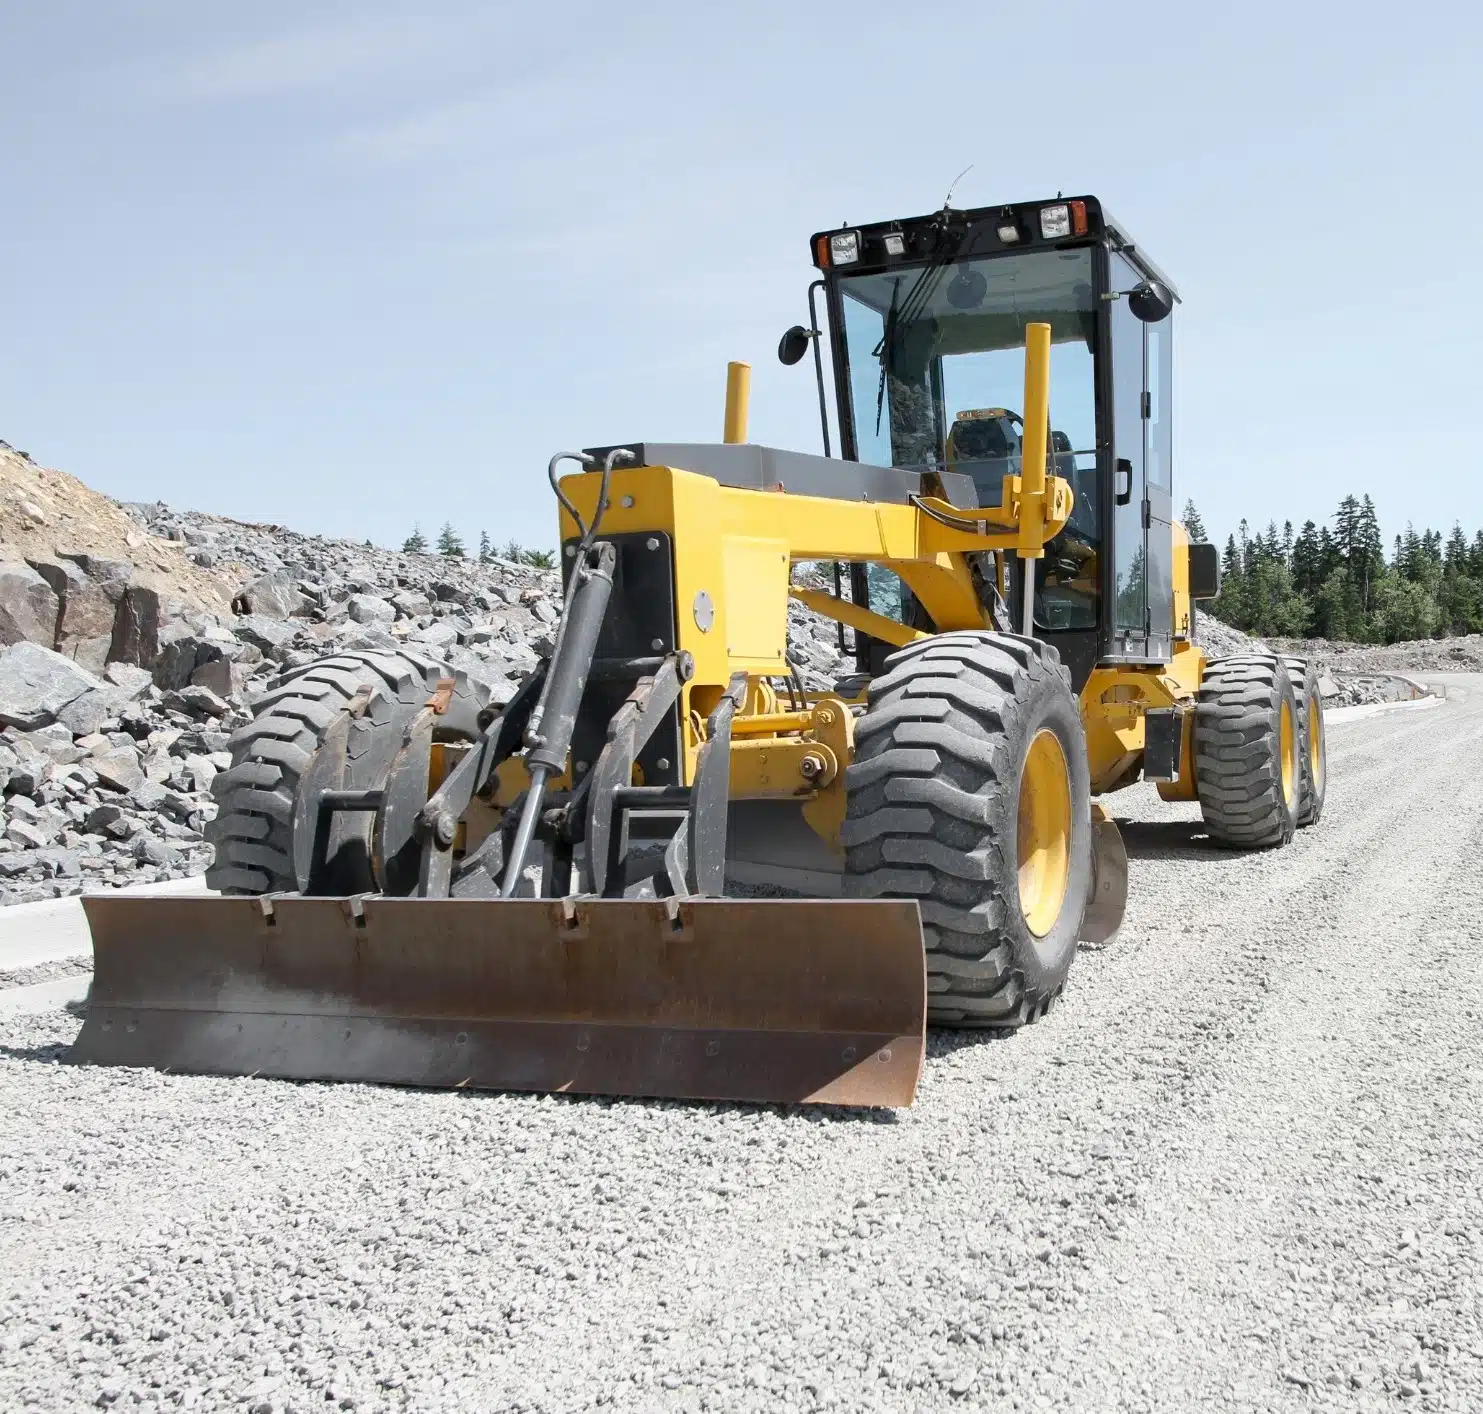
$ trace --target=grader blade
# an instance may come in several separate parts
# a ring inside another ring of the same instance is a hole
[[[916,901],[792,900],[450,900],[282,897],[198,899],[89,898],[83,902],[93,936],[95,969],[87,1016],[69,1059],[207,1074],[713,1100],[899,1106],[911,1104],[924,1057],[926,990],[922,934]]]
[[[1118,935],[1125,915],[1128,890],[1128,860],[1125,846],[1119,828],[1100,804],[1093,803],[1092,810],[1093,887],[1084,912],[1079,940],[1096,945],[1112,943]]]

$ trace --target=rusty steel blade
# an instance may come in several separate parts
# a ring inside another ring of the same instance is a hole
[[[86,1020],[68,1059],[199,1073],[677,1098],[892,1106],[911,1104],[924,1057],[926,992],[924,953],[917,903],[907,900],[488,901],[363,898],[90,898],[83,901],[94,942],[95,971]]]

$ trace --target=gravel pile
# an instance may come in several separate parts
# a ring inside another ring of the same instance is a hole
[[[1135,789],[1111,798],[1131,853],[1130,915],[1117,943],[1079,958],[1063,1005],[1011,1041],[934,1034],[918,1107],[896,1115],[598,1101],[192,1078],[57,1064],[79,1023],[65,1012],[0,1024],[0,1408],[291,1410],[946,1411],[1475,1411],[1483,1404],[1483,1071],[1473,1062],[1483,1001],[1483,884],[1470,847],[1483,840],[1483,777],[1457,769],[1483,752],[1483,678],[1471,678],[1438,709],[1336,724],[1324,821],[1283,851],[1239,855],[1208,847],[1195,810]]]
[[[1261,641],[1204,613],[1197,614],[1196,638],[1209,657],[1272,652],[1312,659],[1317,663],[1325,705],[1332,706],[1370,705],[1405,700],[1421,695],[1412,679],[1416,673],[1430,671],[1475,671],[1483,669],[1483,636],[1399,644],[1382,647],[1333,643],[1326,640],[1276,639]]]
[[[1474,634],[1455,638],[1411,641],[1387,645],[1336,643],[1326,640],[1273,640],[1273,645],[1279,652],[1301,652],[1317,661],[1321,670],[1337,675],[1406,674],[1445,672],[1475,673],[1483,670],[1483,635]]]

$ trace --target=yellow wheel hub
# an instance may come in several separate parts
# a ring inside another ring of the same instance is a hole
[[[1310,698],[1307,707],[1307,717],[1309,760],[1310,770],[1315,792],[1322,794],[1326,768],[1322,713],[1317,698]]]
[[[1070,784],[1066,756],[1055,733],[1043,728],[1032,740],[1021,775],[1018,805],[1017,848],[1019,896],[1022,913],[1032,934],[1042,938],[1052,929],[1060,914],[1068,890],[1072,821]]]
[[[1296,781],[1298,773],[1298,755],[1293,708],[1291,704],[1285,701],[1281,705],[1279,732],[1279,744],[1282,794],[1289,810],[1296,808]]]

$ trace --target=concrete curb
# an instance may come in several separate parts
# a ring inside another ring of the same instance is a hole
[[[70,1003],[83,1002],[88,998],[91,981],[90,974],[80,974],[46,982],[20,987],[0,989],[0,1020],[61,1009]]]
[[[1340,724],[1351,721],[1359,720],[1382,713],[1429,708],[1441,705],[1446,701],[1446,697],[1428,690],[1428,695],[1412,699],[1386,703],[1364,704],[1324,710],[1325,725]]]
[[[0,908],[0,970],[12,970],[57,960],[90,955],[92,945],[79,895]],[[120,889],[94,891],[111,895],[205,895],[209,892],[201,875],[189,878],[128,886]]]

